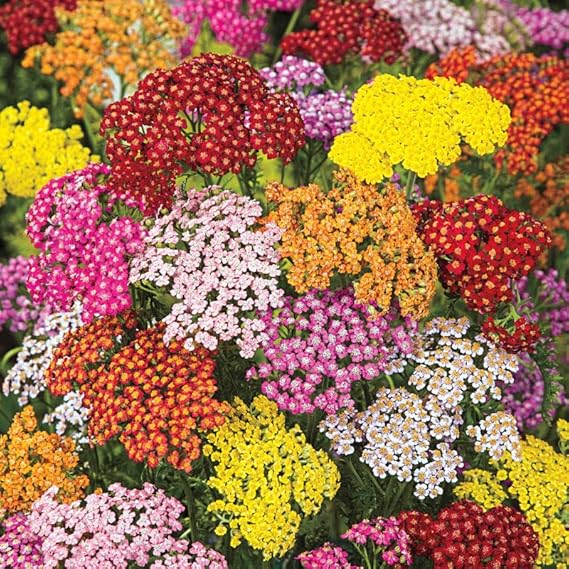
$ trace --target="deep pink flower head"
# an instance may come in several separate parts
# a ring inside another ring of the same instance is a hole
[[[25,514],[17,513],[4,521],[2,525],[4,533],[0,538],[0,568],[21,569],[38,569],[43,567],[43,556],[41,550],[41,539],[31,529],[29,525],[28,518]]]

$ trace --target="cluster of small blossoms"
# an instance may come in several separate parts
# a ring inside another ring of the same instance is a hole
[[[350,0],[343,2],[336,0],[317,0],[316,6],[310,13],[310,19],[317,29],[293,32],[283,38],[281,45],[283,53],[307,56],[321,65],[340,64],[349,56],[358,55],[366,62],[375,62],[384,61],[389,64],[394,63],[401,55],[408,36],[400,22],[387,11],[373,8],[373,0],[358,1]]]
[[[310,551],[306,551],[295,557],[300,563],[303,569],[362,569],[362,566],[352,565],[348,559],[348,552],[341,547],[327,542],[320,547]]]
[[[364,411],[347,410],[337,415],[327,417],[320,425],[320,429],[331,441],[331,447],[338,455],[354,454],[356,445],[363,445],[360,460],[369,466],[376,477],[383,478],[394,476],[401,482],[414,481],[414,494],[421,500],[427,497],[435,498],[443,493],[442,483],[456,483],[458,470],[464,466],[462,457],[446,442],[458,439],[461,417],[455,413],[448,413],[438,405],[423,401],[418,395],[411,393],[404,388],[392,389],[381,388],[376,395],[376,400]]]
[[[463,298],[469,308],[481,313],[489,313],[495,311],[499,304],[513,300],[512,282],[528,275],[551,242],[549,234],[544,225],[526,213],[506,208],[500,199],[494,196],[478,195],[473,197],[447,204],[435,201],[425,201],[415,206],[414,211],[418,219],[422,238],[436,255],[440,269],[439,276],[443,284],[450,292]]]
[[[71,10],[75,9],[78,0],[9,0],[0,7],[0,28],[5,32],[9,51],[14,55],[27,48],[45,41],[47,35],[56,32],[59,28],[55,12],[56,6]]]
[[[496,478],[495,473],[479,469],[469,469],[462,473],[461,481],[453,490],[454,495],[458,498],[472,500],[481,506],[486,510],[499,506],[509,498],[501,481]]]
[[[80,392],[73,391],[66,393],[63,398],[63,402],[56,406],[51,412],[44,415],[42,423],[55,426],[55,432],[61,436],[65,435],[71,437],[75,442],[78,449],[90,442],[87,432],[89,415],[89,410],[83,405],[83,396]]]
[[[253,549],[262,551],[264,559],[283,556],[293,545],[303,516],[311,516],[319,511],[325,498],[333,499],[339,487],[339,473],[336,466],[323,450],[316,450],[308,443],[298,424],[291,429],[285,427],[285,416],[278,412],[277,405],[263,396],[257,396],[249,408],[237,397],[225,423],[207,437],[209,444],[202,449],[214,465],[214,474],[208,481],[208,486],[220,494],[221,498],[210,503],[208,510],[220,516],[223,520],[215,531],[217,535],[223,535],[229,530],[231,547],[237,547],[244,539]]]
[[[226,405],[212,398],[217,389],[213,373],[215,364],[210,353],[201,347],[190,353],[177,342],[164,343],[164,325],[137,332],[132,340],[118,349],[112,350],[113,338],[109,332],[122,328],[119,319],[101,325],[97,322],[67,335],[55,352],[53,360],[47,372],[49,390],[59,396],[68,393],[71,381],[78,386],[89,415],[88,436],[101,445],[115,436],[123,444],[129,458],[136,462],[145,462],[152,468],[156,468],[161,460],[165,460],[175,468],[189,472],[193,461],[199,457],[201,444],[199,433],[213,429],[222,424]],[[102,352],[98,349],[104,342],[111,350]]]
[[[473,47],[468,47],[455,54],[449,54],[448,62],[443,59],[427,70],[427,77],[441,76],[453,77],[458,81],[468,80],[477,86],[482,86],[492,97],[505,104],[510,108],[512,120],[509,126],[506,145],[495,154],[494,159],[499,169],[505,164],[510,175],[535,173],[538,169],[538,157],[541,145],[545,138],[558,126],[569,122],[569,63],[566,59],[548,55],[538,56],[532,53],[511,53],[494,57],[487,61],[479,64],[473,64]]]
[[[310,139],[322,141],[325,149],[329,148],[334,138],[340,134],[349,130],[353,119],[351,108],[353,100],[344,90],[339,92],[329,89],[319,93],[313,88],[322,86],[326,80],[324,72],[321,66],[315,63],[286,54],[282,59],[273,66],[261,69],[260,72],[270,86],[274,89],[290,91],[298,106],[304,125],[306,137]]]
[[[495,460],[500,460],[507,451],[514,460],[521,460],[521,441],[515,417],[507,412],[500,411],[484,417],[476,426],[471,425],[466,428],[466,434],[475,440],[474,450],[479,453],[484,452],[488,453],[491,458]]]
[[[345,170],[335,174],[337,182],[331,190],[325,191],[313,184],[291,190],[275,182],[266,190],[267,197],[277,208],[266,217],[266,221],[276,223],[283,231],[279,253],[292,262],[287,274],[288,282],[301,294],[313,288],[324,290],[330,288],[331,278],[337,275],[349,275],[355,277],[355,297],[361,303],[374,303],[380,315],[386,314],[396,298],[402,315],[418,319],[427,315],[435,292],[436,262],[416,233],[416,223],[407,204],[405,196],[398,188],[391,184],[380,190],[374,185],[363,184]]]
[[[22,256],[12,257],[6,264],[0,264],[0,327],[4,327],[12,333],[28,332],[36,326],[41,325],[51,311],[48,306],[39,306],[31,302],[27,292],[26,283],[30,261],[30,259]]]
[[[151,484],[145,483],[142,489],[128,489],[118,484],[112,484],[107,491],[93,494],[69,504],[59,504],[55,499],[57,488],[53,488],[44,494],[34,505],[28,519],[29,527],[41,541],[41,551],[45,569],[55,569],[63,565],[77,569],[91,569],[95,567],[111,567],[115,569],[126,569],[131,563],[152,569],[168,567],[194,569],[209,567],[213,569],[227,569],[227,564],[220,554],[207,550],[201,543],[191,544],[173,536],[183,528],[179,518],[185,507],[177,500]],[[180,563],[176,558],[180,555],[188,559],[188,564]],[[205,564],[194,563],[196,555],[204,558]]]
[[[502,488],[506,494],[506,498],[516,500],[520,509],[539,536],[540,549],[536,567],[563,567],[569,555],[569,529],[566,524],[567,494],[569,490],[569,457],[556,453],[548,443],[531,435],[527,435],[522,443],[522,461],[516,461],[507,455],[496,465],[498,469],[495,478],[498,482],[506,481]],[[486,486],[484,490],[461,483],[455,488],[455,493],[477,500],[482,492],[493,493],[494,482],[489,488],[485,481],[485,477],[478,476],[477,482],[479,487]]]
[[[38,63],[42,74],[52,75],[63,84],[60,91],[63,96],[71,98],[75,115],[81,118],[90,104],[100,108],[111,100],[117,100],[126,89],[133,87],[148,72],[158,67],[172,67],[176,62],[175,56],[171,53],[177,39],[181,39],[185,31],[183,24],[173,17],[167,2],[163,0],[77,0],[76,10],[56,9],[57,18],[62,31],[56,35],[54,43],[43,43],[28,49],[22,62],[23,67],[31,67]]]
[[[219,175],[236,173],[255,166],[258,150],[271,159],[279,157],[288,164],[305,142],[303,123],[294,99],[288,94],[272,92],[258,72],[246,61],[236,57],[208,53],[187,61],[172,70],[159,69],[146,76],[139,84],[134,94],[106,107],[100,130],[107,138],[106,152],[112,167],[111,186],[143,198],[146,212],[152,214],[162,205],[169,206],[174,193],[176,178],[184,172],[184,165],[189,169]]]
[[[18,396],[18,404],[22,406],[27,404],[39,395],[46,389],[45,374],[50,364],[55,350],[68,332],[77,329],[81,324],[81,308],[77,304],[72,312],[64,313],[57,313],[47,316],[42,324],[35,327],[34,331],[24,338],[15,363],[7,372],[3,381],[2,389],[5,396],[12,394]]]
[[[131,261],[130,283],[150,283],[166,293],[176,301],[163,321],[166,325],[165,341],[180,340],[188,350],[193,350],[198,344],[212,350],[217,348],[219,342],[237,341],[242,357],[252,357],[260,342],[264,326],[262,319],[250,316],[255,311],[264,312],[281,306],[283,293],[277,284],[280,275],[279,254],[275,248],[282,231],[272,223],[260,229],[256,221],[262,214],[262,207],[256,200],[213,186],[200,190],[193,190],[188,193],[178,192],[171,210],[155,219],[147,237],[144,250]]]
[[[262,317],[265,327],[261,346],[265,361],[247,372],[248,379],[264,379],[261,390],[266,396],[275,401],[280,409],[296,414],[311,413],[317,408],[329,415],[337,413],[341,409],[355,406],[350,392],[354,382],[373,380],[383,373],[391,374],[403,372],[406,357],[413,349],[412,335],[416,330],[416,324],[408,320],[403,324],[391,326],[395,316],[392,311],[385,317],[376,316],[372,307],[360,305],[356,302],[352,288],[339,291],[312,291],[297,299],[286,297],[284,307],[275,315],[271,310]]]
[[[73,476],[73,471],[77,466],[79,461],[74,442],[69,438],[37,430],[37,421],[32,406],[27,406],[15,416],[6,434],[0,435],[0,508],[8,513],[28,511],[37,499],[53,486],[57,486],[56,494],[58,500],[65,502],[73,501],[83,495],[83,490],[89,483],[88,477],[84,475]]]
[[[294,11],[302,5],[302,0],[250,0],[244,8],[242,0],[175,0],[173,10],[174,14],[189,26],[189,33],[181,43],[181,55],[184,57],[190,54],[200,34],[203,25],[206,20],[217,41],[226,43],[233,47],[235,54],[245,58],[249,57],[254,53],[260,51],[269,38],[265,31],[271,11]]]
[[[340,135],[335,139],[330,152],[330,159],[343,167],[349,168],[360,178],[370,183],[376,183],[392,176],[394,166],[398,164],[422,177],[437,172],[439,165],[450,165],[458,159],[462,151],[462,143],[467,143],[479,154],[490,153],[506,142],[510,116],[508,107],[491,96],[485,89],[457,83],[452,79],[439,77],[431,80],[401,75],[397,77],[381,73],[372,82],[361,87],[355,95],[353,107],[354,123],[350,131]]]
[[[43,563],[44,559],[41,550],[41,540],[38,535],[33,532],[30,527],[28,517],[22,513],[16,513],[7,519],[2,523],[3,529],[2,536],[0,536],[0,567],[7,569],[38,569],[44,567]]]
[[[134,200],[117,194],[102,182],[102,178],[110,173],[108,166],[101,164],[92,164],[81,170],[52,180],[39,191],[27,214],[27,233],[35,247],[39,249],[39,254],[30,261],[27,283],[32,299],[37,303],[47,303],[67,312],[78,298],[82,303],[84,321],[89,322],[97,315],[114,315],[128,309],[132,302],[128,287],[128,258],[142,248],[144,230],[138,222],[127,216],[114,217],[109,221],[106,216],[118,200],[133,208],[137,205]]]
[[[459,501],[451,504],[441,510],[435,519],[417,511],[405,512],[399,515],[399,519],[411,540],[413,554],[431,559],[434,564],[434,569],[447,569],[451,567],[496,568],[509,567],[521,569],[534,569],[540,546],[538,536],[526,519],[520,512],[508,506],[499,506],[485,512],[479,505],[469,501]]]
[[[39,189],[51,180],[86,165],[89,161],[98,158],[90,155],[90,150],[82,145],[80,141],[83,136],[81,129],[77,124],[64,130],[50,127],[50,117],[47,109],[32,107],[28,101],[22,101],[15,107],[7,107],[0,111],[0,205],[4,205],[8,194],[28,198],[33,197]]]
[[[482,329],[483,334],[496,344],[510,353],[531,353],[535,351],[538,342],[542,336],[540,326],[532,323],[524,317],[516,318],[513,330],[507,328],[496,323],[493,317],[489,316],[483,324]]]

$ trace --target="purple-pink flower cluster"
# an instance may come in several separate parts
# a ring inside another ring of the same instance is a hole
[[[0,327],[6,327],[11,333],[30,332],[36,324],[41,324],[45,318],[51,313],[49,306],[34,304],[30,299],[27,291],[26,284],[31,259],[21,256],[10,259],[6,264],[0,264]]]
[[[229,44],[234,48],[236,54],[243,57],[248,57],[254,53],[260,51],[269,38],[265,30],[268,24],[270,10],[291,11],[296,9],[302,4],[302,0],[250,0],[244,12],[242,0],[176,0],[172,12],[189,26],[189,33],[180,46],[182,57],[190,54],[199,36],[204,21],[208,21],[210,27],[217,41]]]
[[[338,291],[312,291],[299,298],[286,297],[283,308],[275,315],[269,310],[262,317],[265,329],[261,346],[266,361],[247,371],[247,379],[263,379],[261,390],[269,398],[275,401],[280,409],[296,414],[310,413],[319,408],[329,415],[354,405],[351,393],[353,382],[369,381],[384,373],[396,373],[404,368],[404,357],[414,349],[411,335],[417,326],[410,321],[393,327],[394,313],[379,318],[370,309],[357,303],[352,288]]]
[[[144,234],[141,224],[127,216],[116,216],[109,221],[104,218],[118,201],[131,208],[139,205],[126,196],[116,194],[101,182],[110,170],[108,166],[101,164],[92,164],[83,169],[51,181],[39,191],[27,215],[27,232],[34,246],[41,252],[30,261],[27,285],[34,302],[52,305],[63,311],[69,311],[76,299],[83,303],[83,320],[88,323],[97,315],[116,315],[132,306],[128,286],[128,258],[140,250]]]
[[[41,550],[41,540],[37,534],[29,527],[28,518],[24,513],[17,513],[4,521],[2,525],[4,530],[3,534],[0,538],[0,568],[5,569],[30,569],[43,567],[43,556]]]
[[[242,356],[248,358],[253,356],[263,337],[264,321],[254,316],[256,311],[265,312],[281,307],[283,293],[278,284],[280,258],[275,246],[282,232],[275,224],[267,224],[264,228],[258,227],[257,220],[262,214],[262,206],[255,200],[215,186],[204,189],[178,193],[170,212],[156,218],[147,238],[145,249],[132,260],[130,280],[134,284],[144,281],[158,288],[158,296],[165,292],[173,302],[169,313],[164,319],[166,326],[164,337],[166,342],[173,339],[184,340],[187,350],[193,350],[197,343],[210,350],[216,349],[219,342],[236,341]]]
[[[327,542],[320,547],[313,550],[304,552],[295,558],[302,564],[303,569],[362,569],[362,566],[352,565],[348,560],[348,552],[341,547]]]
[[[126,569],[130,562],[146,567],[153,558],[150,568],[159,569],[170,567],[197,569],[204,567],[226,569],[227,565],[223,557],[215,552],[210,552],[200,544],[190,545],[187,541],[177,539],[174,534],[182,529],[182,525],[178,519],[185,507],[177,500],[166,495],[164,491],[146,482],[142,489],[128,489],[119,484],[112,484],[106,492],[88,495],[84,500],[62,505],[55,500],[56,488],[51,489],[35,502],[29,515],[29,527],[41,542],[45,569],[54,569],[62,564],[75,569]]]

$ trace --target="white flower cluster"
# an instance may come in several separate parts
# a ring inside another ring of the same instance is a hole
[[[64,401],[53,410],[53,412],[46,414],[43,419],[43,423],[50,425],[55,425],[55,430],[57,434],[70,436],[75,442],[77,447],[81,447],[89,442],[87,434],[88,410],[83,405],[83,395],[79,392],[75,391],[71,391],[64,396]]]
[[[468,436],[472,437],[475,441],[474,447],[476,452],[487,452],[493,460],[500,460],[506,452],[510,453],[513,460],[517,461],[521,460],[521,441],[515,417],[509,413],[500,411],[487,416],[478,425],[467,427],[466,432]]]

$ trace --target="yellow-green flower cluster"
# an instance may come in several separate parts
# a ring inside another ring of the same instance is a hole
[[[489,473],[478,470],[465,473],[466,482],[456,485],[455,494],[461,498],[470,498],[486,508],[494,507],[498,502],[509,498],[517,500],[521,510],[539,536],[540,548],[537,566],[554,566],[559,569],[568,567],[566,561],[569,557],[569,529],[566,524],[569,514],[569,458],[558,453],[546,442],[529,434],[522,443],[522,461],[515,461],[508,455],[505,459],[495,463],[498,469],[494,478]],[[507,487],[499,487],[499,481],[510,481]]]
[[[95,157],[90,156],[90,150],[81,144],[82,132],[79,126],[75,125],[67,129],[50,129],[50,119],[47,109],[41,109],[31,106],[28,101],[22,101],[15,107],[8,107],[0,111],[0,205],[4,205],[8,193],[22,197],[33,197],[40,188],[52,179],[86,166],[89,161],[96,161]]]
[[[299,427],[286,428],[284,415],[278,412],[277,405],[263,396],[257,396],[249,408],[237,398],[223,426],[207,437],[210,444],[204,446],[203,452],[215,464],[215,475],[209,479],[208,485],[219,492],[222,498],[211,503],[208,509],[218,515],[221,521],[216,530],[216,535],[224,535],[228,528],[231,536],[230,545],[236,548],[244,539],[252,548],[262,551],[264,559],[281,556],[294,546],[295,538],[302,518],[300,512],[307,516],[317,513],[325,498],[333,499],[339,486],[339,471],[323,450],[316,450],[310,445]]]
[[[456,161],[461,153],[461,144],[466,143],[479,154],[487,154],[506,142],[510,116],[508,107],[492,97],[483,87],[473,87],[465,83],[457,84],[453,79],[438,77],[433,80],[422,79],[401,75],[397,78],[387,74],[377,76],[372,83],[362,86],[355,95],[353,106],[354,122],[351,130],[335,138],[329,157],[339,165],[353,171],[355,175],[369,183],[376,183],[393,175],[393,166],[399,164],[421,177],[436,173],[439,165],[449,165]]]

